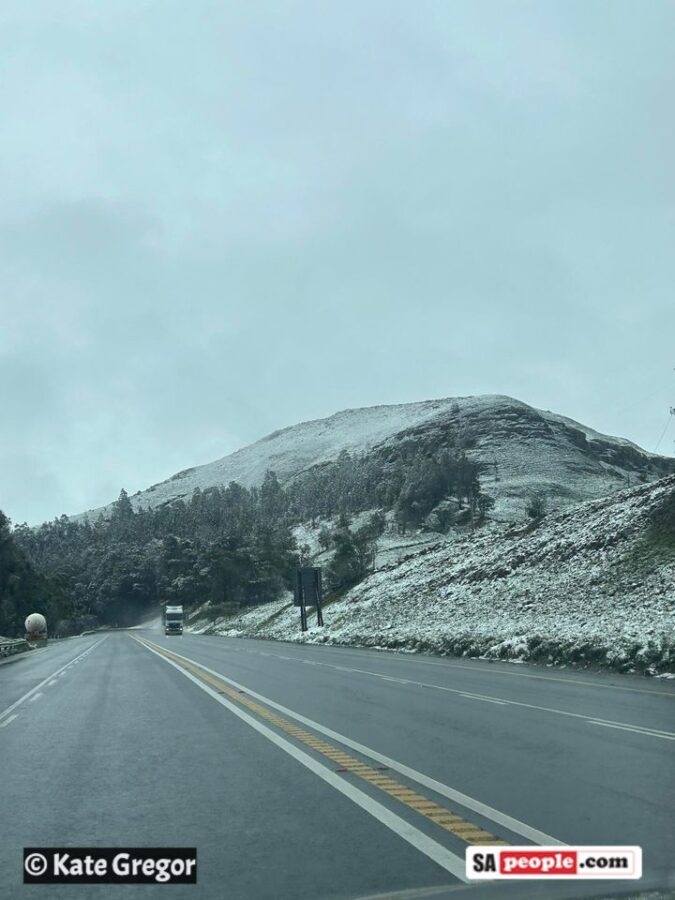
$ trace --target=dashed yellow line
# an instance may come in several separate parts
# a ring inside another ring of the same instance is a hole
[[[339,769],[357,776],[468,844],[506,845],[507,843],[430,799],[350,755],[344,751],[307,731],[248,697],[194,663],[190,662],[155,643],[134,636],[133,639],[153,649],[229,698],[338,765]]]

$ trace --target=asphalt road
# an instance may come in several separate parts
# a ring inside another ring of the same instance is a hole
[[[641,845],[646,881],[675,884],[675,684],[645,679],[357,650],[199,636],[165,637],[158,631],[133,630],[62,641],[0,667],[0,897],[99,898],[173,897],[240,898],[359,898],[408,891],[400,896],[521,897],[592,896],[608,888],[595,882],[464,885],[463,860],[467,843]],[[199,884],[182,886],[22,885],[22,847],[197,847]],[[611,895],[636,886],[617,881]]]

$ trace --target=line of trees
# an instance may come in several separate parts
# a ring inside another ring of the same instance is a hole
[[[229,608],[274,600],[291,587],[300,557],[292,531],[293,524],[338,517],[337,527],[319,536],[333,556],[326,575],[330,588],[338,591],[358,582],[371,569],[374,549],[385,524],[384,511],[392,511],[400,532],[420,528],[444,531],[458,522],[479,522],[493,503],[481,490],[478,465],[467,457],[464,447],[442,448],[433,453],[413,440],[396,447],[355,457],[343,451],[334,462],[312,468],[283,487],[272,470],[267,472],[260,486],[248,489],[233,481],[226,487],[214,487],[152,509],[135,508],[124,489],[105,518],[73,520],[63,516],[34,530],[24,524],[11,529],[7,518],[0,519],[0,632],[17,633],[26,614],[36,609],[46,613],[52,629],[66,634],[99,624],[125,626],[158,611],[161,603],[180,603],[188,607],[207,602]],[[373,508],[380,511],[359,529],[351,530],[346,517]]]
[[[108,518],[76,521],[63,516],[34,530],[23,524],[15,528],[11,536],[13,544],[33,569],[49,575],[40,582],[42,606],[50,608],[52,627],[65,634],[98,624],[125,626],[159,610],[159,605],[168,602],[191,606],[208,601],[214,604],[243,605],[273,600],[290,587],[297,562],[296,544],[286,517],[277,515],[282,489],[271,472],[259,489],[249,491],[234,482],[225,488],[196,491],[188,501],[180,501],[155,509],[135,509],[123,489]],[[62,585],[71,601],[68,606],[50,603],[52,584]],[[0,617],[0,626],[16,630],[17,615]],[[10,599],[8,611],[17,605]]]
[[[420,527],[441,501],[454,497],[459,508],[466,508],[474,522],[484,517],[493,504],[492,499],[481,491],[479,464],[468,457],[464,449],[455,450],[444,448],[434,453],[413,442],[395,448],[362,456],[352,456],[346,451],[341,452],[336,461],[314,467],[294,480],[287,489],[289,515],[296,521],[305,521],[356,513],[371,509],[394,510],[399,529],[403,532]],[[451,522],[445,519],[437,530],[447,530]]]

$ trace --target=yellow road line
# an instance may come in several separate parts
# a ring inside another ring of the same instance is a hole
[[[230,687],[226,682],[205,671],[198,665],[188,661],[152,641],[129,635],[134,640],[153,649],[229,698],[312,749],[336,763],[344,770],[362,779],[426,818],[439,827],[449,832],[469,844],[507,845],[504,841],[410,788],[357,759],[351,755],[298,726],[248,697],[243,693]]]

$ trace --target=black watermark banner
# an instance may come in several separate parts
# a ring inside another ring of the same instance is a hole
[[[24,849],[23,868],[23,883],[29,884],[197,884],[197,852],[195,848],[75,848],[71,847],[57,848],[28,847]]]

